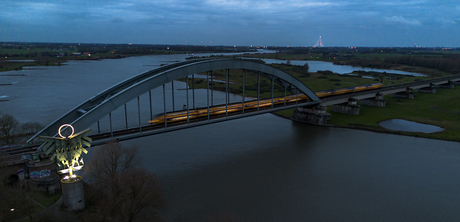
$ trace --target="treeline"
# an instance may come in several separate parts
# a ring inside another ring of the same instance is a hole
[[[29,122],[20,124],[18,120],[14,117],[8,114],[0,114],[0,146],[11,145],[15,145],[19,143],[23,143],[26,140],[34,135],[44,127],[36,122]]]
[[[389,63],[383,62],[377,57],[373,58],[366,58],[354,59],[347,61],[335,61],[334,64],[339,65],[347,65],[365,67],[375,68],[386,69],[390,68],[395,65]]]
[[[411,56],[393,57],[389,57],[385,58],[385,63],[392,64],[397,64],[414,66],[418,66],[428,68],[436,69],[447,72],[452,73],[458,73],[460,70],[460,56],[456,55],[448,55],[450,56],[437,57],[433,57]]]

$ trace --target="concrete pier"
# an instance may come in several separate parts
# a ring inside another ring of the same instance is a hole
[[[387,100],[383,99],[383,94],[379,93],[378,92],[374,98],[364,99],[360,100],[359,103],[361,105],[377,107],[386,107],[386,101]]]
[[[423,92],[435,94],[437,90],[437,86],[434,84],[432,83],[431,82],[429,87],[426,87],[418,89],[419,92]]]
[[[358,100],[354,98],[350,98],[347,103],[345,103],[333,105],[332,111],[335,112],[348,114],[353,115],[359,115],[359,111],[360,107],[357,103]]]
[[[392,97],[400,98],[415,99],[415,95],[413,91],[414,90],[408,87],[405,92],[393,93]]]
[[[438,87],[443,88],[448,88],[453,89],[455,88],[455,84],[454,82],[449,80],[448,83],[438,85]]]
[[[293,112],[293,115],[292,120],[296,121],[301,122],[317,125],[327,126],[330,125],[330,118],[331,114],[326,112],[327,108],[328,107],[319,106],[315,106],[313,107],[303,107],[295,108]]]
[[[74,178],[62,179],[61,181],[63,197],[64,205],[69,209],[67,210],[74,211],[81,210],[85,208],[84,192],[83,185],[83,181],[81,176],[77,176]]]

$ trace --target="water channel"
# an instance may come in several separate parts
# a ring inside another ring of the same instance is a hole
[[[165,193],[167,208],[160,212],[164,220],[203,221],[211,215],[221,214],[242,221],[371,221],[375,220],[394,221],[456,221],[460,216],[460,143],[337,128],[319,127],[298,123],[269,114],[257,116],[145,137],[123,142],[127,146],[135,144],[141,149],[142,165],[158,175]],[[20,122],[37,121],[46,124],[103,90],[131,76],[150,69],[166,61],[184,60],[185,55],[135,57],[113,60],[91,61],[70,61],[66,66],[50,67],[45,70],[12,71],[6,73],[25,73],[25,76],[0,76],[0,82],[18,82],[12,85],[0,86],[0,93],[8,94],[10,101],[0,102],[0,111],[14,115]],[[183,95],[184,91],[178,88],[186,87],[177,82],[177,93]],[[203,91],[196,90],[197,97],[203,98]],[[98,148],[91,148],[86,160],[91,158],[92,150]],[[200,103],[206,99],[197,99]],[[184,100],[178,102],[179,107]]]

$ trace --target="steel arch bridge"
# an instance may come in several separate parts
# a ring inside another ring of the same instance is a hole
[[[227,118],[223,120],[205,121],[197,125],[204,125],[210,123],[254,115],[302,106],[318,104],[322,101],[304,84],[294,77],[282,71],[254,60],[240,59],[195,59],[191,60],[167,65],[145,72],[119,83],[91,98],[76,107],[43,129],[28,140],[30,141],[39,136],[57,136],[57,129],[64,124],[70,124],[77,130],[82,130],[87,128],[94,124],[104,117],[111,114],[111,112],[143,94],[149,92],[153,89],[163,86],[163,95],[165,84],[194,74],[207,72],[215,70],[221,70],[238,69],[254,71],[259,74],[259,83],[261,75],[272,80],[272,87],[274,82],[285,88],[285,92],[289,91],[294,94],[303,93],[310,98],[308,101],[287,106],[269,109],[252,113],[242,114],[237,117]],[[192,127],[188,124],[179,128]],[[142,132],[141,129],[138,133]]]

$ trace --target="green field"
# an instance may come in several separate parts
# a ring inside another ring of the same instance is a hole
[[[455,141],[460,141],[460,86],[455,89],[450,89],[438,88],[436,94],[416,92],[414,100],[399,98],[394,98],[389,95],[384,96],[387,102],[385,108],[364,106],[360,106],[360,113],[358,116],[332,112],[332,106],[328,106],[328,112],[331,113],[331,125],[336,126],[368,130],[387,133],[392,133],[413,136]],[[444,131],[430,134],[424,133],[418,133],[387,130],[377,124],[388,119],[400,119],[438,126],[445,129]],[[276,113],[288,118],[292,118],[292,110],[285,110]]]

